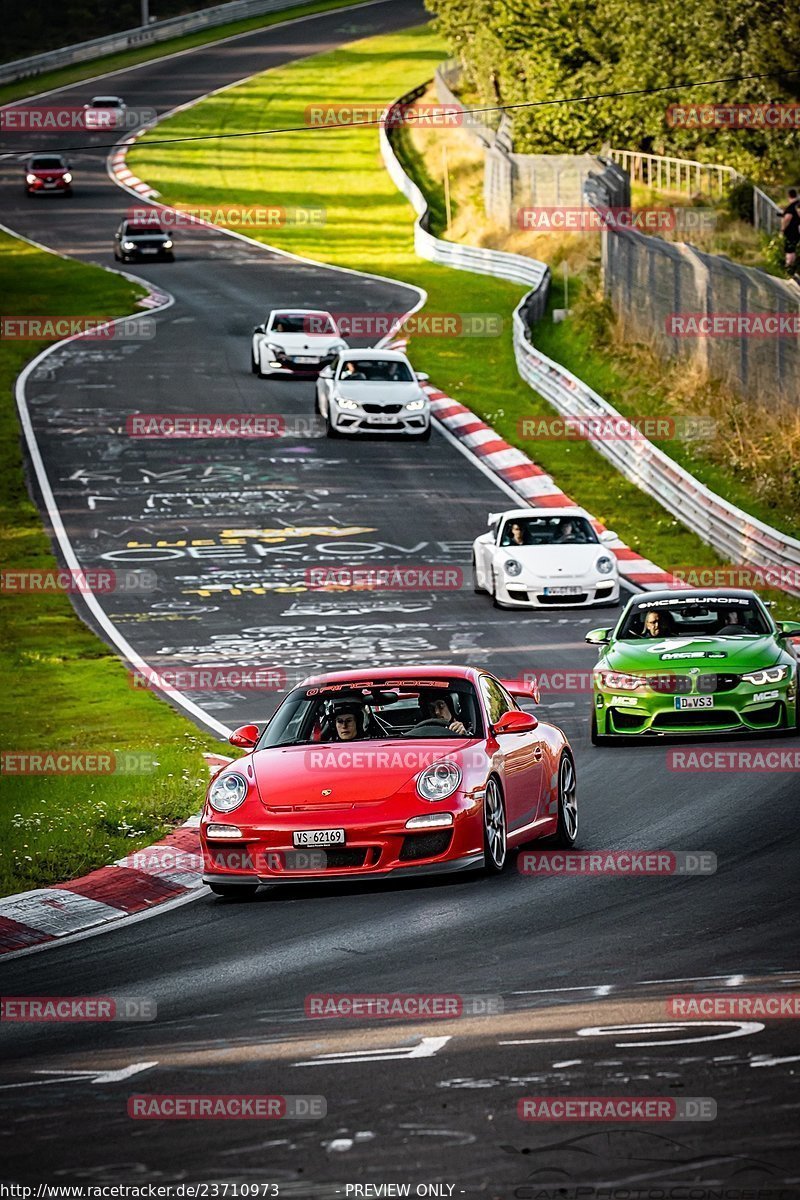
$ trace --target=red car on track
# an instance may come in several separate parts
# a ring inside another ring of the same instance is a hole
[[[71,196],[73,178],[68,161],[61,154],[47,153],[30,155],[25,164],[25,190],[27,195],[52,194]]]
[[[513,695],[537,699],[536,691],[502,682],[483,670],[456,665],[356,670],[310,678],[290,692],[262,732],[253,724],[236,729],[229,740],[250,753],[224,767],[210,783],[200,825],[205,881],[217,895],[253,895],[260,884],[428,874],[482,868],[493,874],[503,870],[509,848],[548,835],[564,848],[574,844],[577,833],[576,775],[573,755],[563,731],[522,710]]]

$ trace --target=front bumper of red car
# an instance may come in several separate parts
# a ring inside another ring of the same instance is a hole
[[[236,821],[236,810],[227,816],[205,811],[201,824],[205,884],[270,884],[427,874],[474,869],[483,866],[482,797],[453,797],[448,801],[419,807],[400,815],[375,817],[354,806],[322,810],[269,813],[256,824]],[[294,836],[323,830],[344,830],[344,844],[296,846]],[[409,819],[452,814],[452,825],[437,827],[408,828]],[[239,833],[220,836],[214,830],[224,827]]]

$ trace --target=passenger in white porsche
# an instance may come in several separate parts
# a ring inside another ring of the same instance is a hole
[[[520,523],[515,521],[508,525],[503,537],[503,545],[527,545],[529,541],[526,530]]]

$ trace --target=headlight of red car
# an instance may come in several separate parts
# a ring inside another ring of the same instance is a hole
[[[208,792],[208,800],[211,807],[219,812],[229,812],[240,806],[246,798],[248,787],[248,782],[243,775],[232,772],[227,774],[220,775],[211,785]]]
[[[460,785],[462,776],[460,768],[453,762],[444,761],[435,763],[428,767],[417,777],[416,786],[418,794],[427,801],[438,801],[446,799],[454,793]]]

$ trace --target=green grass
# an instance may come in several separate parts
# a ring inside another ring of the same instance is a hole
[[[181,51],[209,44],[223,38],[264,28],[293,18],[350,6],[359,0],[315,0],[284,11],[250,18],[180,36],[158,44],[121,51],[88,61],[46,72],[33,77],[0,86],[0,104],[5,104],[47,91],[63,87],[110,72],[130,67]]]
[[[441,39],[427,26],[352,43],[339,50],[267,72],[160,123],[157,133],[142,138],[128,155],[131,169],[159,191],[166,203],[194,206],[263,204],[265,195],[280,195],[282,204],[323,206],[328,210],[325,228],[252,229],[252,237],[321,261],[384,274],[422,287],[428,292],[428,313],[496,313],[505,317],[502,337],[451,339],[414,336],[411,349],[416,366],[428,372],[436,384],[486,419],[512,444],[519,444],[518,423],[522,417],[553,415],[552,407],[523,383],[517,374],[511,341],[510,313],[520,297],[519,286],[442,267],[418,259],[414,253],[411,207],[393,185],[380,159],[377,129],[353,127],[324,132],[304,131],[222,141],[159,146],[153,139],[302,124],[305,106],[320,100],[320,80],[325,79],[325,101],[384,105],[429,78],[446,53]],[[565,491],[619,533],[629,545],[660,564],[718,565],[718,556],[645,494],[627,482],[587,444],[541,441],[523,446],[558,482]],[[400,146],[408,170],[416,177],[441,222],[444,202],[406,136]]]
[[[69,879],[150,843],[199,808],[207,773],[200,751],[220,748],[218,743],[149,692],[132,690],[125,667],[79,619],[67,596],[61,593],[24,594],[1,592],[0,607],[3,635],[0,663],[4,685],[0,693],[0,724],[4,751],[55,750],[145,752],[149,774],[76,777],[4,775],[0,813],[0,895]],[[0,233],[0,264],[5,282],[2,305],[4,314],[46,315],[57,307],[59,315],[116,316],[131,312],[142,289],[109,272],[47,253]],[[47,343],[0,341],[0,552],[4,570],[49,570],[56,566],[48,537],[26,488],[13,384],[21,368]]]

